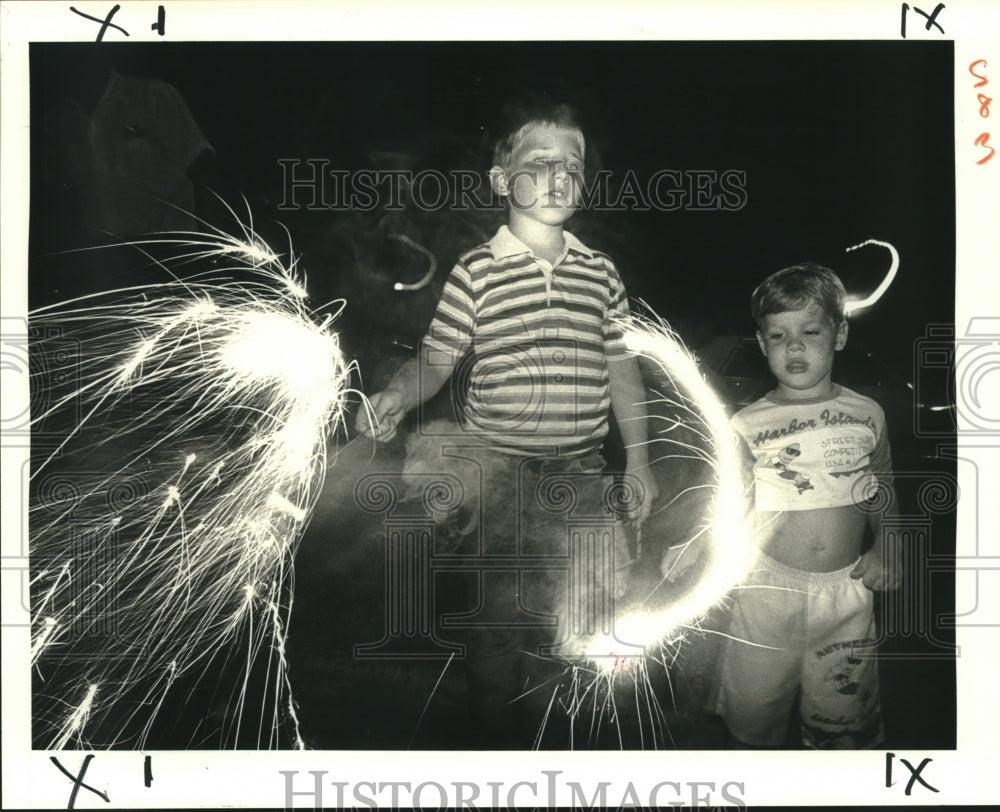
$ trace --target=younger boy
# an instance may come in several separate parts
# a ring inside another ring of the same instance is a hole
[[[537,566],[538,560],[565,561],[568,525],[553,533],[552,518],[560,493],[543,488],[555,476],[571,489],[575,515],[607,518],[600,449],[608,430],[609,409],[614,411],[626,449],[626,471],[646,497],[632,504],[631,519],[641,524],[658,492],[649,472],[646,448],[645,394],[636,360],[627,353],[615,318],[629,312],[624,288],[610,257],[587,247],[563,228],[578,206],[585,151],[584,135],[566,106],[522,111],[497,141],[490,176],[492,188],[508,202],[508,221],[491,240],[461,256],[447,281],[418,356],[405,363],[383,391],[370,396],[371,413],[360,411],[356,428],[380,441],[390,439],[406,413],[438,392],[449,377],[462,400],[462,433],[453,439],[458,453],[474,457],[484,472],[484,482],[506,481],[507,486],[483,488],[478,553],[512,561],[532,557],[536,566],[487,567],[479,575],[467,660],[470,707],[479,745],[513,747],[531,744],[516,724],[513,701],[528,691],[525,665],[543,655],[530,631],[566,597],[567,574]],[[614,533],[614,557],[622,569],[622,532]],[[538,507],[548,497],[549,509]]]
[[[825,267],[809,264],[784,269],[767,278],[751,296],[758,342],[778,383],[775,389],[734,416],[733,425],[747,447],[754,488],[755,523],[760,555],[749,581],[734,592],[733,624],[723,652],[715,712],[721,715],[738,746],[775,747],[784,745],[794,702],[798,693],[802,742],[809,748],[872,748],[883,740],[879,697],[872,590],[896,589],[901,578],[897,549],[882,531],[880,513],[872,500],[879,488],[893,501],[890,452],[883,410],[873,401],[831,381],[834,354],[846,345],[848,326],[844,315],[845,289],[835,274]],[[871,525],[875,544],[862,554],[866,525]]]

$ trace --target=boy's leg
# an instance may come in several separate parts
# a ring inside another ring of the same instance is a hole
[[[470,629],[467,667],[470,708],[473,724],[500,747],[506,739],[513,748],[531,746],[566,664],[547,651],[555,641],[555,616],[566,617],[571,590],[565,560],[570,556],[572,529],[579,531],[581,521],[596,530],[606,530],[614,524],[604,509],[603,460],[595,453],[594,458],[503,463],[517,480],[516,499],[508,499],[484,526],[486,552],[525,556],[528,561],[551,557],[553,566],[539,569],[527,565],[519,572],[483,572],[482,595],[470,596],[481,600],[477,627]],[[603,601],[603,590],[615,588],[594,570],[605,559],[598,555],[583,579],[597,592],[583,596],[590,601]],[[555,509],[566,494],[573,494],[565,503],[572,516]],[[546,488],[554,490],[546,503],[538,488],[541,480]],[[494,493],[484,493],[484,504],[496,498]],[[624,548],[624,535],[619,532],[615,537]]]
[[[779,747],[785,745],[788,725],[800,683],[806,595],[799,584],[789,582],[768,558],[762,558],[749,582],[735,591],[733,617],[721,657],[714,711],[722,717],[731,735],[738,743],[752,747]]]
[[[565,559],[564,570],[530,573],[524,606],[531,611],[556,616],[559,628],[553,653],[573,657],[591,655],[607,658],[617,646],[611,642],[614,631],[615,605],[624,595],[631,562],[627,533],[615,510],[613,499],[616,492],[612,478],[604,473],[604,458],[597,452],[579,458],[551,461],[541,470],[541,478],[536,484],[538,498],[531,512],[535,532],[529,540],[528,554]]]
[[[804,661],[801,709],[803,743],[808,747],[819,749],[864,749],[877,746],[884,740],[879,694],[873,594],[861,581],[849,578],[851,566],[833,575],[810,600],[810,645]]]
[[[470,747],[478,749],[515,749],[528,746],[531,742],[519,741],[517,718],[522,706],[516,701],[523,688],[523,667],[521,651],[524,645],[522,629],[516,627],[516,613],[504,610],[499,601],[505,599],[508,589],[512,594],[515,590],[516,574],[506,573],[488,573],[489,593],[482,596],[486,606],[490,608],[489,614],[478,619],[481,623],[469,630],[466,667],[470,730]]]
[[[511,749],[527,747],[530,743],[518,739],[516,720],[522,704],[516,701],[523,689],[523,618],[518,609],[518,573],[516,569],[495,569],[485,566],[465,581],[469,628],[466,635],[466,681],[469,716],[469,745],[471,749]],[[517,555],[517,460],[485,448],[464,449],[465,453],[478,462],[483,478],[480,497],[480,519],[463,542],[463,550],[473,556],[495,556],[510,558]]]
[[[543,653],[554,638],[555,625],[526,612],[519,599],[532,579],[512,571],[484,573],[481,610],[476,616],[477,625],[469,629],[466,670],[473,747],[524,749],[532,746],[545,713],[546,691],[564,666]]]

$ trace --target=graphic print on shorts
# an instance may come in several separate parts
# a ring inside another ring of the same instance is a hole
[[[858,656],[858,650],[873,646],[873,640],[853,640],[831,645],[814,653],[816,660],[810,667],[823,674],[821,679],[822,691],[804,700],[802,727],[805,742],[809,747],[863,749],[873,746],[883,738],[882,722],[877,689],[877,672],[870,657]]]
[[[864,690],[862,685],[854,680],[854,673],[863,660],[848,653],[841,661],[834,664],[824,677],[824,682],[830,684],[836,692],[844,695],[853,696]],[[861,699],[862,703],[867,698],[862,694]]]

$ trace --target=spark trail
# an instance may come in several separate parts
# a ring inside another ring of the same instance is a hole
[[[167,283],[97,294],[32,311],[32,473],[29,520],[32,625],[33,737],[35,747],[144,747],[158,727],[169,727],[196,689],[212,683],[223,700],[216,747],[302,747],[285,655],[294,553],[323,483],[328,435],[341,425],[351,371],[329,322],[308,309],[303,281],[291,252],[285,261],[269,249],[251,227],[242,225],[242,238],[223,233],[165,234],[149,242],[175,247],[177,264],[212,260],[213,269]]]
[[[869,239],[861,243],[848,247],[845,252],[851,252],[869,245],[877,245],[886,248],[890,253],[891,260],[889,269],[882,281],[870,295],[858,301],[848,301],[845,305],[845,315],[850,315],[860,310],[871,306],[876,303],[889,288],[895,277],[899,267],[899,255],[896,249],[890,243],[874,239]]]

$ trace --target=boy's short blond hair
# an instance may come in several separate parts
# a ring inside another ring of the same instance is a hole
[[[753,317],[759,328],[763,329],[763,318],[768,315],[802,309],[812,303],[818,304],[837,326],[845,320],[846,289],[836,273],[827,267],[813,263],[804,263],[780,270],[767,277],[752,293],[752,309]]]
[[[493,166],[506,167],[529,130],[538,127],[550,126],[576,131],[579,135],[581,155],[585,152],[586,144],[584,134],[575,110],[568,104],[542,101],[530,103],[523,102],[509,105],[504,109],[502,125],[499,129],[494,143],[493,158]]]

